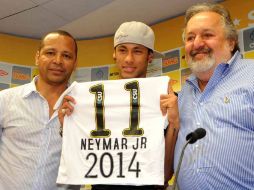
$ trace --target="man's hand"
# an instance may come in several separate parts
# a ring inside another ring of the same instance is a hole
[[[168,120],[169,124],[172,123],[178,122],[179,120],[178,100],[176,95],[175,95],[173,90],[169,82],[168,87],[168,94],[166,95],[161,95],[160,98],[160,107],[163,115],[168,115]]]
[[[175,95],[171,86],[169,82],[168,87],[168,94],[166,95],[161,95],[160,100],[160,105],[163,116],[167,114],[168,120],[168,127],[166,131],[165,138],[165,161],[164,168],[165,184],[167,184],[169,179],[172,177],[173,173],[173,168],[174,150],[180,125],[179,120],[178,99],[176,95]]]
[[[74,109],[74,106],[76,103],[75,99],[73,97],[66,95],[63,100],[63,102],[58,112],[58,117],[61,124],[63,127],[64,116],[67,115],[67,116],[71,115]]]

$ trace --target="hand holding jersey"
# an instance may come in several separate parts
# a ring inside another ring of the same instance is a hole
[[[114,81],[106,81],[82,83],[75,83],[65,92],[70,94],[76,101],[75,109],[70,117],[65,117],[64,126],[62,156],[57,183],[74,184],[112,184],[145,185],[156,184],[163,185],[164,181],[164,128],[165,116],[162,116],[159,103],[161,94],[166,94],[168,81],[168,77],[158,77],[154,78],[120,80]]]
[[[154,57],[161,58],[163,55],[154,49],[154,44],[155,38],[153,30],[150,27],[143,23],[134,21],[126,22],[120,25],[114,36],[114,48],[113,57],[118,68],[120,72],[120,78],[124,79],[137,78],[146,78],[147,67]],[[177,98],[172,91],[168,91],[168,95],[162,96],[160,98],[161,105],[160,103],[162,113],[164,114],[168,113],[168,119],[169,123],[168,128],[165,135],[165,153],[164,164],[164,182],[167,187],[167,182],[173,174],[173,166],[172,168],[174,148],[178,130],[174,130],[179,128],[179,118],[178,109]],[[121,185],[117,186],[113,185],[102,185],[98,186],[93,184],[93,190],[106,189],[111,189],[109,190],[118,189],[116,190],[125,189],[140,189],[153,190],[158,188],[154,186],[131,186]],[[66,95],[65,102],[62,106],[64,112],[59,111],[59,115],[60,122],[63,122],[63,115],[67,114],[68,115],[73,111],[74,107],[68,103],[71,103],[75,104],[74,100],[67,96]],[[154,169],[150,167],[151,171],[160,170],[160,168]],[[147,95],[152,97],[152,93],[149,92]],[[152,88],[159,84],[153,85],[149,84]],[[125,123],[129,123],[128,119]],[[157,125],[153,128],[157,129]],[[119,159],[121,160],[121,156]]]

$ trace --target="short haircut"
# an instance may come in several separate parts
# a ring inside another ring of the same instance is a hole
[[[239,45],[238,42],[238,34],[236,29],[233,23],[229,12],[226,8],[219,4],[205,3],[201,3],[190,7],[191,8],[187,9],[185,17],[185,28],[183,34],[183,39],[185,39],[185,31],[188,21],[195,15],[202,12],[214,12],[220,15],[221,17],[222,23],[223,23],[225,28],[225,32],[226,38],[230,40],[235,41],[235,46],[232,53],[234,54],[236,51],[240,51]]]
[[[38,49],[39,51],[43,48],[44,44],[44,41],[47,36],[51,34],[58,34],[62,36],[66,36],[70,37],[73,41],[75,45],[75,53],[77,58],[78,48],[77,43],[74,37],[69,33],[65,31],[61,30],[55,30],[57,31],[53,31],[46,34],[41,38],[41,41]]]

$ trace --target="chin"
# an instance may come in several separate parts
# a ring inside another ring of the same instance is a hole
[[[125,79],[136,78],[134,74],[130,73],[132,74],[124,74],[120,75],[122,79]]]
[[[61,84],[66,82],[66,78],[60,77],[52,77],[48,79],[48,81],[52,82],[50,83]]]
[[[121,79],[129,79],[134,78],[136,77],[128,76],[121,76]]]

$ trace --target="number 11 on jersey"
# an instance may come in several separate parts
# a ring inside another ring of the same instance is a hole
[[[140,114],[140,94],[139,85],[138,81],[132,81],[125,84],[125,89],[126,91],[130,91],[130,111],[129,128],[124,129],[122,133],[123,133],[123,136],[141,136],[145,133],[144,132],[142,128],[139,128]],[[96,129],[91,131],[91,136],[95,138],[100,138],[109,137],[111,133],[110,129],[105,129],[105,121],[104,104],[104,100],[105,96],[104,91],[104,85],[102,84],[96,84],[98,85],[91,86],[90,89],[90,93],[95,94],[95,99],[94,103],[95,111],[95,115]]]
[[[105,129],[104,103],[104,85],[102,84],[98,84],[91,87],[90,88],[90,93],[95,94],[95,99],[94,103],[95,111],[95,115],[96,129],[91,131],[91,136],[97,138],[109,137],[111,133],[111,131],[107,129]]]

